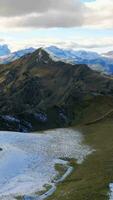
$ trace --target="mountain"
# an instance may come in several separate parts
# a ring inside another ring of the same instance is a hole
[[[76,59],[78,60],[80,58],[85,59],[83,60],[87,59],[89,60],[96,59],[101,56],[97,53],[95,52],[86,51],[82,50],[78,51],[71,50],[61,49],[55,46],[50,46],[45,49],[50,53],[54,53],[52,54],[59,58],[76,60]]]
[[[31,131],[52,128],[69,126],[78,123],[85,123],[98,117],[102,114],[109,111],[113,106],[113,78],[106,75],[103,75],[97,72],[90,69],[87,65],[81,64],[76,64],[74,65],[54,60],[51,55],[41,48],[30,54],[26,55],[15,61],[11,63],[4,65],[0,67],[0,118],[1,130]]]
[[[69,49],[70,50],[62,49],[61,49],[55,46],[50,46],[44,49],[47,51],[50,55],[51,53],[52,58],[57,61],[60,60],[67,63],[76,64],[84,64],[88,65],[91,69],[107,74],[112,75],[113,73],[113,52],[108,52],[104,54],[99,54],[95,52],[80,50],[82,51],[76,51]],[[7,55],[1,48],[1,55],[3,56],[0,56],[0,64],[6,64],[18,59],[25,55],[30,54],[28,53],[33,53],[36,49],[31,47],[31,48],[24,49],[14,52],[9,52]],[[3,53],[4,55],[4,56],[2,55]],[[6,46],[8,45],[3,45]]]
[[[91,69],[95,70],[108,74],[113,74],[113,55],[112,57],[107,55],[108,54],[99,54],[95,52],[85,51],[78,51],[62,49],[58,48],[54,46],[51,46],[46,48],[47,52],[51,54],[51,55],[57,59],[61,59],[66,62],[70,62],[74,64],[87,64]]]
[[[31,47],[30,48],[24,49],[17,51],[11,53],[11,51],[8,55],[2,56],[0,58],[0,64],[6,64],[11,62],[22,57],[22,56],[26,55],[30,53],[32,53],[37,49],[35,49]]]
[[[106,57],[113,58],[113,51],[109,51],[106,53],[101,54]]]
[[[17,58],[19,58],[27,54],[32,53],[37,49],[31,47],[29,48],[28,48],[16,51],[11,54],[13,55]]]
[[[7,45],[0,45],[0,56],[5,56],[10,54],[11,52]]]

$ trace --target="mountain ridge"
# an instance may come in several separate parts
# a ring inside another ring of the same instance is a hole
[[[100,112],[106,112],[113,107],[113,78],[99,73],[90,69],[87,65],[81,64],[72,65],[61,61],[57,61],[53,60],[50,54],[41,48],[30,54],[26,55],[15,61],[6,65],[0,66],[0,115],[1,129],[4,130],[28,131],[41,130],[51,128],[63,127],[85,121],[85,117],[82,119],[85,112],[88,113],[90,109],[92,109],[91,105],[93,105],[96,101],[101,103],[102,106],[103,104],[104,110]],[[94,114],[89,114],[89,119]],[[98,105],[99,110],[101,106]]]
[[[59,48],[55,46],[51,46],[43,48],[43,49],[49,53],[53,59],[57,61],[60,60],[67,63],[76,64],[84,64],[88,65],[91,69],[110,75],[112,75],[113,73],[113,60],[112,51],[106,53],[100,54],[95,52],[83,50],[78,50],[66,49]],[[36,49],[31,47],[29,48],[28,48],[20,50],[14,52],[10,52],[7,56],[7,54],[4,56],[0,56],[0,63],[3,64],[7,64],[16,60],[20,58],[25,55],[33,53]]]
[[[54,56],[56,56],[57,59],[61,59],[65,61],[65,62],[69,62],[75,64],[84,64],[88,65],[91,69],[107,74],[112,75],[113,73],[113,58],[112,56],[108,56],[109,54],[111,55],[110,52],[102,54],[96,53],[96,52],[81,50],[76,51],[74,50],[65,49],[61,49],[57,47],[53,46],[49,46],[51,47],[47,47],[46,50]]]

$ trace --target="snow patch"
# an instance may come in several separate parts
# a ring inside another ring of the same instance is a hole
[[[57,130],[46,131],[42,132],[45,134],[40,133],[36,134],[27,134],[11,132],[0,132],[0,147],[4,149],[0,154],[0,200],[11,200],[17,196],[25,196],[27,200],[28,200],[27,196],[33,196],[33,193],[44,190],[44,185],[48,184],[52,186],[50,190],[44,194],[39,197],[39,199],[43,199],[48,196],[52,194],[56,188],[57,181],[53,181],[58,174],[58,173],[55,169],[55,163],[62,164],[69,163],[59,158],[72,158],[76,159],[77,163],[82,163],[86,156],[92,153],[92,149],[88,146],[83,144],[82,143],[83,138],[81,133],[72,129],[55,129]],[[67,171],[65,175],[58,181],[63,181],[71,172],[72,168],[69,166]]]
[[[36,119],[42,122],[46,122],[48,120],[47,115],[48,114],[43,113],[39,112],[41,113],[36,113],[35,116]]]
[[[109,200],[113,200],[113,183],[111,183],[109,184],[110,192],[109,196],[110,196]]]
[[[15,122],[20,123],[20,120],[13,116],[9,115],[2,115],[2,118],[7,121]]]

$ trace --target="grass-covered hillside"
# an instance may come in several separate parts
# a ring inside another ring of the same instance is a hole
[[[63,183],[58,186],[57,190],[49,200],[54,200],[58,199],[63,200],[95,200],[108,200],[109,198],[109,183],[113,183],[113,118],[111,117],[108,119],[93,125],[80,127],[79,129],[83,132],[85,139],[85,143],[90,144],[96,151],[92,154],[84,161],[82,165],[77,165],[75,161],[72,161],[72,165],[74,166],[74,170],[70,177],[67,178]]]

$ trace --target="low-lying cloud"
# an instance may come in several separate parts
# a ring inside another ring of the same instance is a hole
[[[80,50],[94,51],[99,52],[103,52],[113,50],[113,38],[111,37],[93,38],[92,40],[92,37],[84,37],[86,38],[81,37],[77,38],[77,37],[70,39],[66,40],[51,38],[46,38],[45,36],[45,39],[37,38],[33,38],[29,40],[27,39],[25,40],[24,38],[22,41],[8,40],[10,39],[5,40],[1,38],[0,42],[3,44],[5,43],[9,45],[9,48],[13,51],[19,50],[20,49],[32,47],[37,48],[41,47],[54,46],[61,48],[67,49]]]

